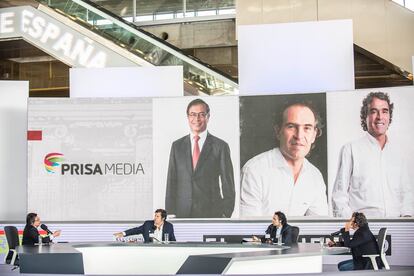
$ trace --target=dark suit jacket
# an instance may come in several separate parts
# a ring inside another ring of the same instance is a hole
[[[154,233],[154,231],[156,228],[153,220],[149,220],[144,222],[144,224],[138,227],[132,228],[125,231],[126,236],[142,234],[145,242],[152,242],[152,238],[148,237],[150,233]],[[164,234],[168,233],[169,235],[169,240],[172,241],[176,241],[176,239],[174,233],[174,229],[172,224],[166,221],[164,221],[163,228],[162,239],[164,242]]]
[[[379,254],[379,249],[378,244],[374,236],[367,225],[357,229],[354,234],[352,240],[350,238],[349,231],[345,231],[344,227],[341,230],[343,241],[344,246],[349,247],[353,256],[354,270],[372,269],[371,262],[369,258],[363,258],[362,255]],[[378,257],[377,262],[379,268],[383,267],[382,263]]]
[[[230,154],[230,150],[228,144],[222,140],[208,133],[200,154],[195,170],[193,171],[190,135],[185,136],[173,143],[171,148],[167,180],[166,199],[166,210],[180,218],[199,218],[208,217],[213,218],[230,217],[234,209],[235,199],[234,174]],[[220,188],[220,179],[221,181],[221,191]]]
[[[292,243],[296,243],[292,239],[292,229],[290,225],[288,224],[286,224],[282,226],[281,234],[282,236],[282,241],[284,244],[285,245],[291,245]],[[271,224],[270,224],[267,229],[265,233],[268,234],[270,234],[270,237],[272,241],[277,242],[276,236],[277,230],[277,228]],[[267,241],[262,239],[263,243],[264,242]]]
[[[23,245],[33,245],[38,243],[39,232],[38,232],[37,228],[32,225],[26,225],[23,232],[22,246]],[[48,237],[43,237],[42,240],[43,243],[47,243],[50,242],[50,238]]]

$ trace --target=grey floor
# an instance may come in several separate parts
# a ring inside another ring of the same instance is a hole
[[[414,266],[391,266],[391,267],[390,271],[381,270],[382,274],[383,273],[395,275],[414,275]],[[35,276],[39,276],[42,274],[20,274],[19,268],[17,266],[16,268],[12,266],[3,264],[0,264],[0,275],[2,276],[6,276],[11,275],[9,276],[23,275],[27,276],[31,275]],[[337,267],[337,266],[333,264],[331,265],[323,265],[323,274],[330,275],[333,273],[338,272]],[[394,272],[406,272],[408,271],[410,273],[406,274],[408,273],[401,274],[397,274]],[[341,272],[341,274],[346,273],[357,273],[357,271],[353,271],[355,272]],[[47,275],[50,276],[52,275]],[[61,276],[63,275],[58,275]]]
[[[323,267],[323,272],[338,272],[337,265],[335,264],[324,264]],[[414,266],[392,266],[391,265],[390,270],[395,271],[410,270],[414,270]]]

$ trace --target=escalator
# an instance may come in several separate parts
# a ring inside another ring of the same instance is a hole
[[[38,8],[39,10],[49,14],[53,11],[58,14],[107,40],[133,55],[135,60],[138,57],[142,62],[138,65],[143,66],[160,66],[179,65],[183,66],[184,89],[186,94],[195,95],[201,94],[214,95],[231,95],[238,94],[238,84],[233,78],[192,56],[185,54],[179,49],[159,38],[138,28],[138,27],[94,3],[87,0],[37,0],[40,4]]]

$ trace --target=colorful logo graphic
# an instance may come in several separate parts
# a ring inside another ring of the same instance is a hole
[[[62,164],[60,164],[63,160],[64,162],[63,154],[59,153],[50,153],[45,156],[44,161],[45,168],[48,173],[55,173],[55,169],[59,166]]]
[[[76,163],[72,162],[70,163],[64,162],[66,161],[63,154],[54,152],[47,154],[44,158],[44,165],[46,170],[49,174],[53,174],[57,173],[63,176],[72,175],[132,175],[145,174],[144,168],[142,163]]]

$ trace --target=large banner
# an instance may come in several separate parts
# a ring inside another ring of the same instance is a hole
[[[414,87],[400,87],[357,90],[357,93],[327,93],[328,174],[329,202],[332,206],[332,212],[334,216],[347,217],[354,211],[364,212],[368,217],[390,217],[413,216],[414,203],[413,199],[414,181],[414,146],[412,139],[414,132],[412,120],[414,114],[411,105],[414,100]],[[372,92],[383,99],[366,97]]]
[[[269,216],[277,210],[281,210],[290,216],[303,216],[307,215],[322,216],[328,216],[328,209],[325,184],[327,179],[326,136],[324,125],[326,121],[326,112],[325,93],[315,94],[277,95],[267,96],[248,96],[240,98],[240,132],[241,165],[242,169],[241,178],[241,204],[240,209],[242,217],[261,217]],[[295,176],[295,169],[299,170]],[[291,114],[286,112],[292,110]]]
[[[410,140],[414,133],[411,122],[412,112],[408,104],[414,101],[414,87],[403,87],[328,93],[252,96],[156,98],[139,98],[31,99],[29,103],[29,132],[32,138],[29,142],[29,172],[28,211],[38,212],[44,220],[83,221],[141,220],[151,218],[155,208],[165,208],[171,217],[179,219],[216,218],[269,219],[275,211],[283,211],[289,218],[320,217],[336,217],[347,218],[356,211],[365,213],[369,218],[396,218],[414,215],[413,184],[414,147]]]
[[[105,98],[81,98],[77,99],[29,99],[29,130],[31,134],[29,142],[29,154],[28,210],[37,212],[45,220],[62,221],[80,221],[133,220],[151,217],[153,212],[152,153],[152,100],[144,98],[113,99]]]
[[[239,213],[239,108],[238,97],[207,97],[202,100],[208,105],[208,111],[202,103],[189,107],[190,103],[197,103],[200,99],[191,97],[181,98],[161,98],[153,100],[154,138],[154,173],[154,206],[165,206],[169,213],[178,218],[237,218]],[[194,142],[193,137],[195,132],[200,133],[200,153],[196,166],[194,158]]]

